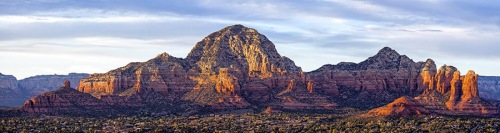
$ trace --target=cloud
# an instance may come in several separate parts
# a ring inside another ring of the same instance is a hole
[[[43,67],[36,64],[36,60],[50,59],[52,63],[44,67],[58,67],[61,72],[43,68],[47,72],[65,73],[80,70],[87,72],[84,68],[98,72],[119,67],[131,61],[144,61],[164,51],[178,57],[185,57],[192,47],[205,36],[228,25],[239,24],[254,28],[274,42],[281,55],[288,56],[307,71],[314,70],[324,64],[335,64],[341,61],[359,62],[374,54],[382,47],[389,46],[410,57],[416,61],[434,57],[439,63],[456,64],[458,68],[474,69],[494,75],[500,75],[490,67],[499,65],[488,61],[500,59],[499,46],[500,20],[497,14],[500,10],[500,3],[488,1],[411,0],[407,1],[387,0],[372,1],[356,0],[298,0],[294,1],[278,0],[236,0],[232,1],[214,0],[163,1],[151,0],[96,0],[80,1],[58,0],[5,0],[0,2],[0,55],[3,62],[14,62],[14,60],[28,60],[39,69]],[[12,64],[12,66],[0,66],[0,72],[22,73],[14,68],[21,64]],[[56,62],[75,61],[65,57],[80,59],[72,65],[58,66]]]

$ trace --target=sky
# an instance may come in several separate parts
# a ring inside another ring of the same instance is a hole
[[[472,70],[481,75],[500,76],[500,3],[492,0],[339,0],[176,0],[1,0],[0,8],[0,73],[14,75],[19,79],[42,74],[66,74],[71,72],[88,73],[104,73],[132,62],[144,62],[164,52],[184,59],[197,42],[209,34],[230,25],[239,24],[253,28],[265,35],[275,44],[279,53],[290,58],[305,71],[312,71],[326,64],[336,64],[340,62],[360,62],[377,53],[377,51],[387,46],[417,61],[424,61],[430,57],[435,61],[438,67],[444,64],[456,66],[463,74],[468,70]]]

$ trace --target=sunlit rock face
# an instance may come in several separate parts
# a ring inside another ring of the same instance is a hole
[[[385,106],[381,107],[371,110],[366,114],[369,116],[412,116],[428,114],[431,113],[426,109],[417,101],[410,97],[406,96],[399,98]]]
[[[146,62],[138,63],[131,63],[125,66],[103,74],[93,74],[88,77],[81,80],[78,90],[82,92],[89,93],[95,96],[104,95],[127,95],[127,96],[137,93],[135,92],[154,91],[166,94],[185,93],[192,89],[195,83],[190,80],[188,75],[186,75],[188,66],[184,60],[179,58],[173,57],[165,53],[164,53]]]
[[[460,76],[460,72],[455,68],[451,66],[442,66],[436,75],[437,82],[441,82],[434,90],[430,89],[421,95],[415,98],[420,103],[430,110],[431,110],[447,114],[479,115],[490,115],[498,113],[498,109],[491,104],[484,100],[480,99],[478,89],[478,76],[475,72],[471,70],[464,76]]]
[[[460,71],[456,70],[453,66],[447,66],[445,65],[438,70],[435,76],[435,82],[438,85],[434,88],[428,88],[424,93],[414,98],[404,96],[385,106],[374,109],[363,115],[366,116],[411,116],[423,114],[434,113],[452,115],[476,115],[480,116],[489,115],[493,115],[498,113],[498,109],[490,103],[479,98],[479,93],[477,88],[478,76],[474,71],[470,70],[466,75],[462,76],[460,75]]]
[[[241,25],[233,25],[220,30],[209,35],[199,42],[195,46],[186,58],[176,58],[164,53],[146,62],[132,63],[104,74],[93,74],[86,78],[81,80],[78,90],[82,92],[89,93],[96,97],[104,96],[109,101],[121,101],[116,96],[128,97],[145,92],[158,92],[172,100],[180,100],[191,101],[198,104],[211,106],[215,108],[245,108],[249,106],[249,102],[265,105],[271,104],[279,106],[281,98],[274,96],[288,87],[290,81],[297,82],[295,89],[308,92],[310,96],[295,99],[300,103],[309,106],[311,105],[299,101],[317,97],[313,90],[313,82],[308,80],[300,68],[295,65],[293,61],[280,55],[271,41],[254,29],[245,27]],[[323,102],[331,102],[326,100],[322,96]]]

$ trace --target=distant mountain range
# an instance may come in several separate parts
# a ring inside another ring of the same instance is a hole
[[[285,111],[307,111],[330,110],[345,108],[372,109],[379,107],[367,114],[376,115],[441,114],[452,115],[494,115],[498,113],[498,109],[493,104],[479,98],[478,83],[478,75],[473,71],[468,71],[463,77],[455,67],[444,65],[438,69],[432,59],[416,62],[405,55],[401,55],[396,51],[388,47],[383,48],[375,55],[360,63],[344,62],[334,65],[325,65],[318,69],[311,72],[304,72],[290,59],[279,54],[270,40],[256,30],[242,25],[233,25],[222,29],[209,35],[196,44],[186,58],[177,58],[165,53],[160,54],[156,57],[145,62],[134,62],[122,67],[100,74],[93,74],[80,80],[79,86],[75,90],[69,84],[75,81],[66,82],[64,86],[54,91],[42,94],[27,100],[19,111],[27,113],[36,113],[59,114],[63,113],[74,114],[101,112],[105,113],[137,110],[189,114],[196,113],[238,110],[243,109],[259,112],[267,108],[276,112]]]
[[[82,78],[88,77],[88,74],[78,73],[70,73],[67,75],[40,75],[26,78],[21,80],[17,80],[14,76],[10,75],[4,75],[0,73],[0,106],[16,107],[20,106],[27,100],[35,96],[42,94],[46,92],[52,91],[60,87],[62,82],[63,83],[66,79],[74,83],[73,87],[77,87],[79,82]]]
[[[480,94],[480,97],[491,100],[500,100],[500,77],[498,76],[480,76],[478,79],[478,86]]]

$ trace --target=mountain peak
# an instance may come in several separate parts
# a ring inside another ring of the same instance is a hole
[[[378,55],[384,54],[387,55],[396,55],[400,56],[400,55],[397,51],[392,49],[393,48],[387,47],[385,47],[380,50],[379,51],[377,54]]]
[[[361,69],[389,69],[403,67],[407,68],[408,67],[412,67],[416,63],[415,62],[405,55],[401,55],[396,51],[388,47],[384,47],[375,55],[360,63]]]
[[[249,35],[254,34],[261,35],[255,29],[246,27],[240,24],[238,24],[234,25],[228,26],[218,31],[213,33],[208,36],[207,37],[207,38],[211,38],[224,36],[241,35]]]
[[[282,57],[276,49],[274,44],[265,36],[257,32],[257,30],[243,26],[243,25],[238,24],[236,25],[228,26],[216,32],[212,33],[196,44],[189,54],[186,60],[192,63],[203,67],[202,70],[212,70],[217,73],[219,68],[242,68],[243,72],[256,73],[267,73],[268,77],[269,72],[279,68],[283,70],[294,71],[301,71],[295,64]]]
[[[235,25],[228,26],[222,29],[222,31],[231,31],[235,32],[244,30],[251,29],[251,28],[246,27],[243,25],[239,24],[235,24]]]

